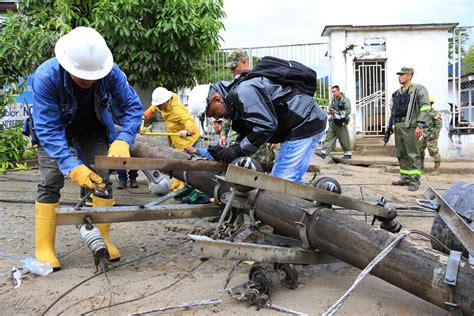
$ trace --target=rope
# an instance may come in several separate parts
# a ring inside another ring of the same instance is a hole
[[[442,245],[446,249],[448,248],[441,243],[438,239],[424,232],[417,230],[406,230],[403,234],[399,236],[395,239],[382,250],[366,267],[359,275],[354,282],[350,288],[342,295],[340,299],[329,308],[322,316],[331,316],[335,314],[342,306],[346,301],[349,296],[354,290],[364,279],[372,270],[375,266],[385,258],[399,243],[403,239],[412,234],[418,234],[432,240],[437,243]]]

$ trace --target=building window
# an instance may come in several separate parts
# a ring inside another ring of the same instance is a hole
[[[450,104],[451,116],[449,129],[451,134],[474,134],[474,75],[462,75],[461,78],[461,87],[459,97],[459,104]]]

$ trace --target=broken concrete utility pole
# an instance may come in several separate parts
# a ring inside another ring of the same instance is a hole
[[[365,268],[374,257],[395,238],[393,234],[374,227],[325,207],[321,206],[310,216],[304,208],[314,208],[314,204],[307,200],[261,191],[254,198],[256,219],[272,227],[280,234],[289,237],[299,239],[301,222],[306,225],[306,236],[311,247],[319,250],[361,269]],[[467,315],[472,313],[474,309],[474,268],[468,264],[466,260],[461,261],[457,277],[457,283],[454,287],[443,282],[449,256],[408,240],[402,240],[398,246],[381,262],[372,271],[373,275],[446,310],[458,309]],[[175,171],[172,176],[184,181],[190,185],[214,196],[220,196],[229,190],[229,183],[217,183],[214,172],[204,171]],[[187,159],[187,155],[156,144],[149,138],[139,136],[133,151],[133,156],[147,158],[176,159]]]

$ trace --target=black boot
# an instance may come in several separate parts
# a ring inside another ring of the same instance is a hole
[[[119,180],[118,182],[117,189],[121,190],[126,188],[127,187],[127,183],[125,179],[125,181]]]
[[[136,180],[137,179],[130,179],[130,187],[133,188],[138,188],[139,186]]]

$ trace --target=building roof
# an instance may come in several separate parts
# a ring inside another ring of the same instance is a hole
[[[18,1],[16,0],[0,0],[0,13],[5,13],[9,10],[10,10],[14,12],[18,12]]]
[[[444,30],[449,30],[457,26],[460,23],[430,23],[428,24],[401,24],[379,25],[326,25],[323,30],[321,36],[329,36],[331,32],[338,31],[375,31],[373,30],[382,31],[405,30],[431,30],[435,29]]]

